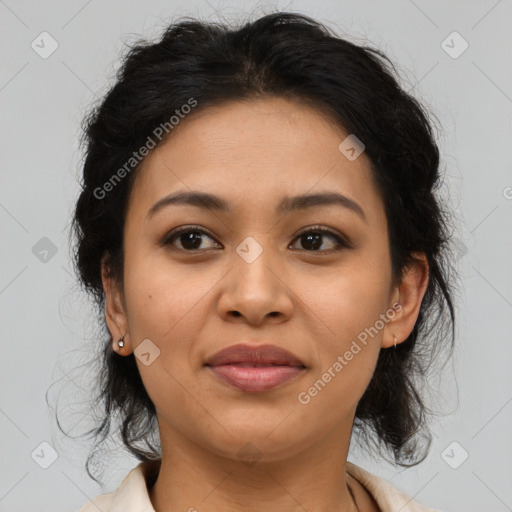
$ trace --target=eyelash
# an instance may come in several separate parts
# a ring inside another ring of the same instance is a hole
[[[316,253],[329,254],[342,249],[350,249],[353,247],[349,240],[341,236],[335,231],[324,227],[316,226],[305,228],[305,229],[298,233],[293,240],[293,242],[303,236],[310,233],[328,235],[334,239],[338,243],[338,247],[336,248],[325,250],[314,250],[298,249],[311,253]],[[213,236],[203,229],[198,226],[191,225],[178,228],[168,233],[164,238],[161,243],[162,246],[172,245],[171,242],[182,234],[190,232],[198,232],[201,234],[205,234],[213,240],[216,240]],[[193,252],[200,252],[202,249],[192,250],[182,249],[174,247],[174,250],[192,253]]]

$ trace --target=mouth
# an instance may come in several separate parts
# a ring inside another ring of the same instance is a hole
[[[307,369],[300,359],[288,351],[272,345],[257,346],[243,345],[234,345],[217,353],[206,362],[205,367],[217,378],[229,385],[243,391],[252,392],[268,391],[295,379]]]

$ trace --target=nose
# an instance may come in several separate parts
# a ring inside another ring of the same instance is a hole
[[[291,316],[293,308],[293,293],[289,285],[285,282],[286,278],[281,263],[271,256],[270,250],[265,249],[254,261],[249,262],[235,252],[233,256],[232,270],[226,276],[222,283],[223,287],[218,303],[218,313],[225,320],[233,322],[246,322],[257,326],[263,322],[280,323],[288,320]]]

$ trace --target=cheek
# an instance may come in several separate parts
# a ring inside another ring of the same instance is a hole
[[[319,274],[300,279],[294,286],[294,290],[309,311],[309,316],[316,319],[318,327],[326,338],[330,338],[338,349],[346,342],[355,337],[363,330],[373,325],[386,308],[389,294],[390,274],[385,263],[380,264],[372,258],[366,258],[362,255],[358,255],[332,272]]]
[[[144,340],[149,339],[157,348],[158,357],[147,366],[137,359],[138,368],[145,387],[151,399],[159,411],[166,410],[166,404],[172,403],[174,408],[185,410],[190,397],[183,389],[194,390],[194,373],[191,369],[198,363],[193,358],[194,339],[200,339],[204,326],[208,293],[218,279],[209,279],[199,272],[188,272],[178,271],[162,258],[158,259],[147,256],[133,259],[126,265],[125,286],[130,335],[135,348]]]
[[[371,380],[380,350],[382,330],[374,328],[380,316],[385,310],[385,293],[384,280],[378,280],[373,273],[357,272],[352,268],[350,272],[326,282],[324,293],[312,295],[304,301],[314,305],[313,317],[317,317],[315,332],[316,364],[296,399],[306,414],[314,416],[321,415],[326,424],[332,426],[343,417],[353,412]]]
[[[330,407],[344,406],[355,407],[366,388],[373,374],[380,349],[384,324],[381,319],[387,308],[390,277],[384,254],[379,258],[360,254],[344,266],[337,269],[335,273],[328,275],[323,274],[317,281],[308,279],[308,286],[301,285],[299,294],[304,303],[309,307],[309,316],[315,324],[311,329],[316,340],[317,364],[308,384],[312,386],[310,394],[307,388],[304,403],[311,399],[321,408],[326,407],[325,411],[331,411]],[[332,415],[338,414],[333,410]]]
[[[201,272],[184,272],[171,265],[165,258],[145,256],[127,261],[125,280],[125,288],[130,329],[138,339],[154,338],[157,343],[165,346],[173,345],[173,339],[181,339],[183,326],[191,327],[187,319],[201,304],[201,300],[213,285]]]

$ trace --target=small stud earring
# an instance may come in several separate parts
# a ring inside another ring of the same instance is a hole
[[[123,348],[124,346],[124,339],[125,335],[124,335],[118,340],[117,344],[119,348]]]

